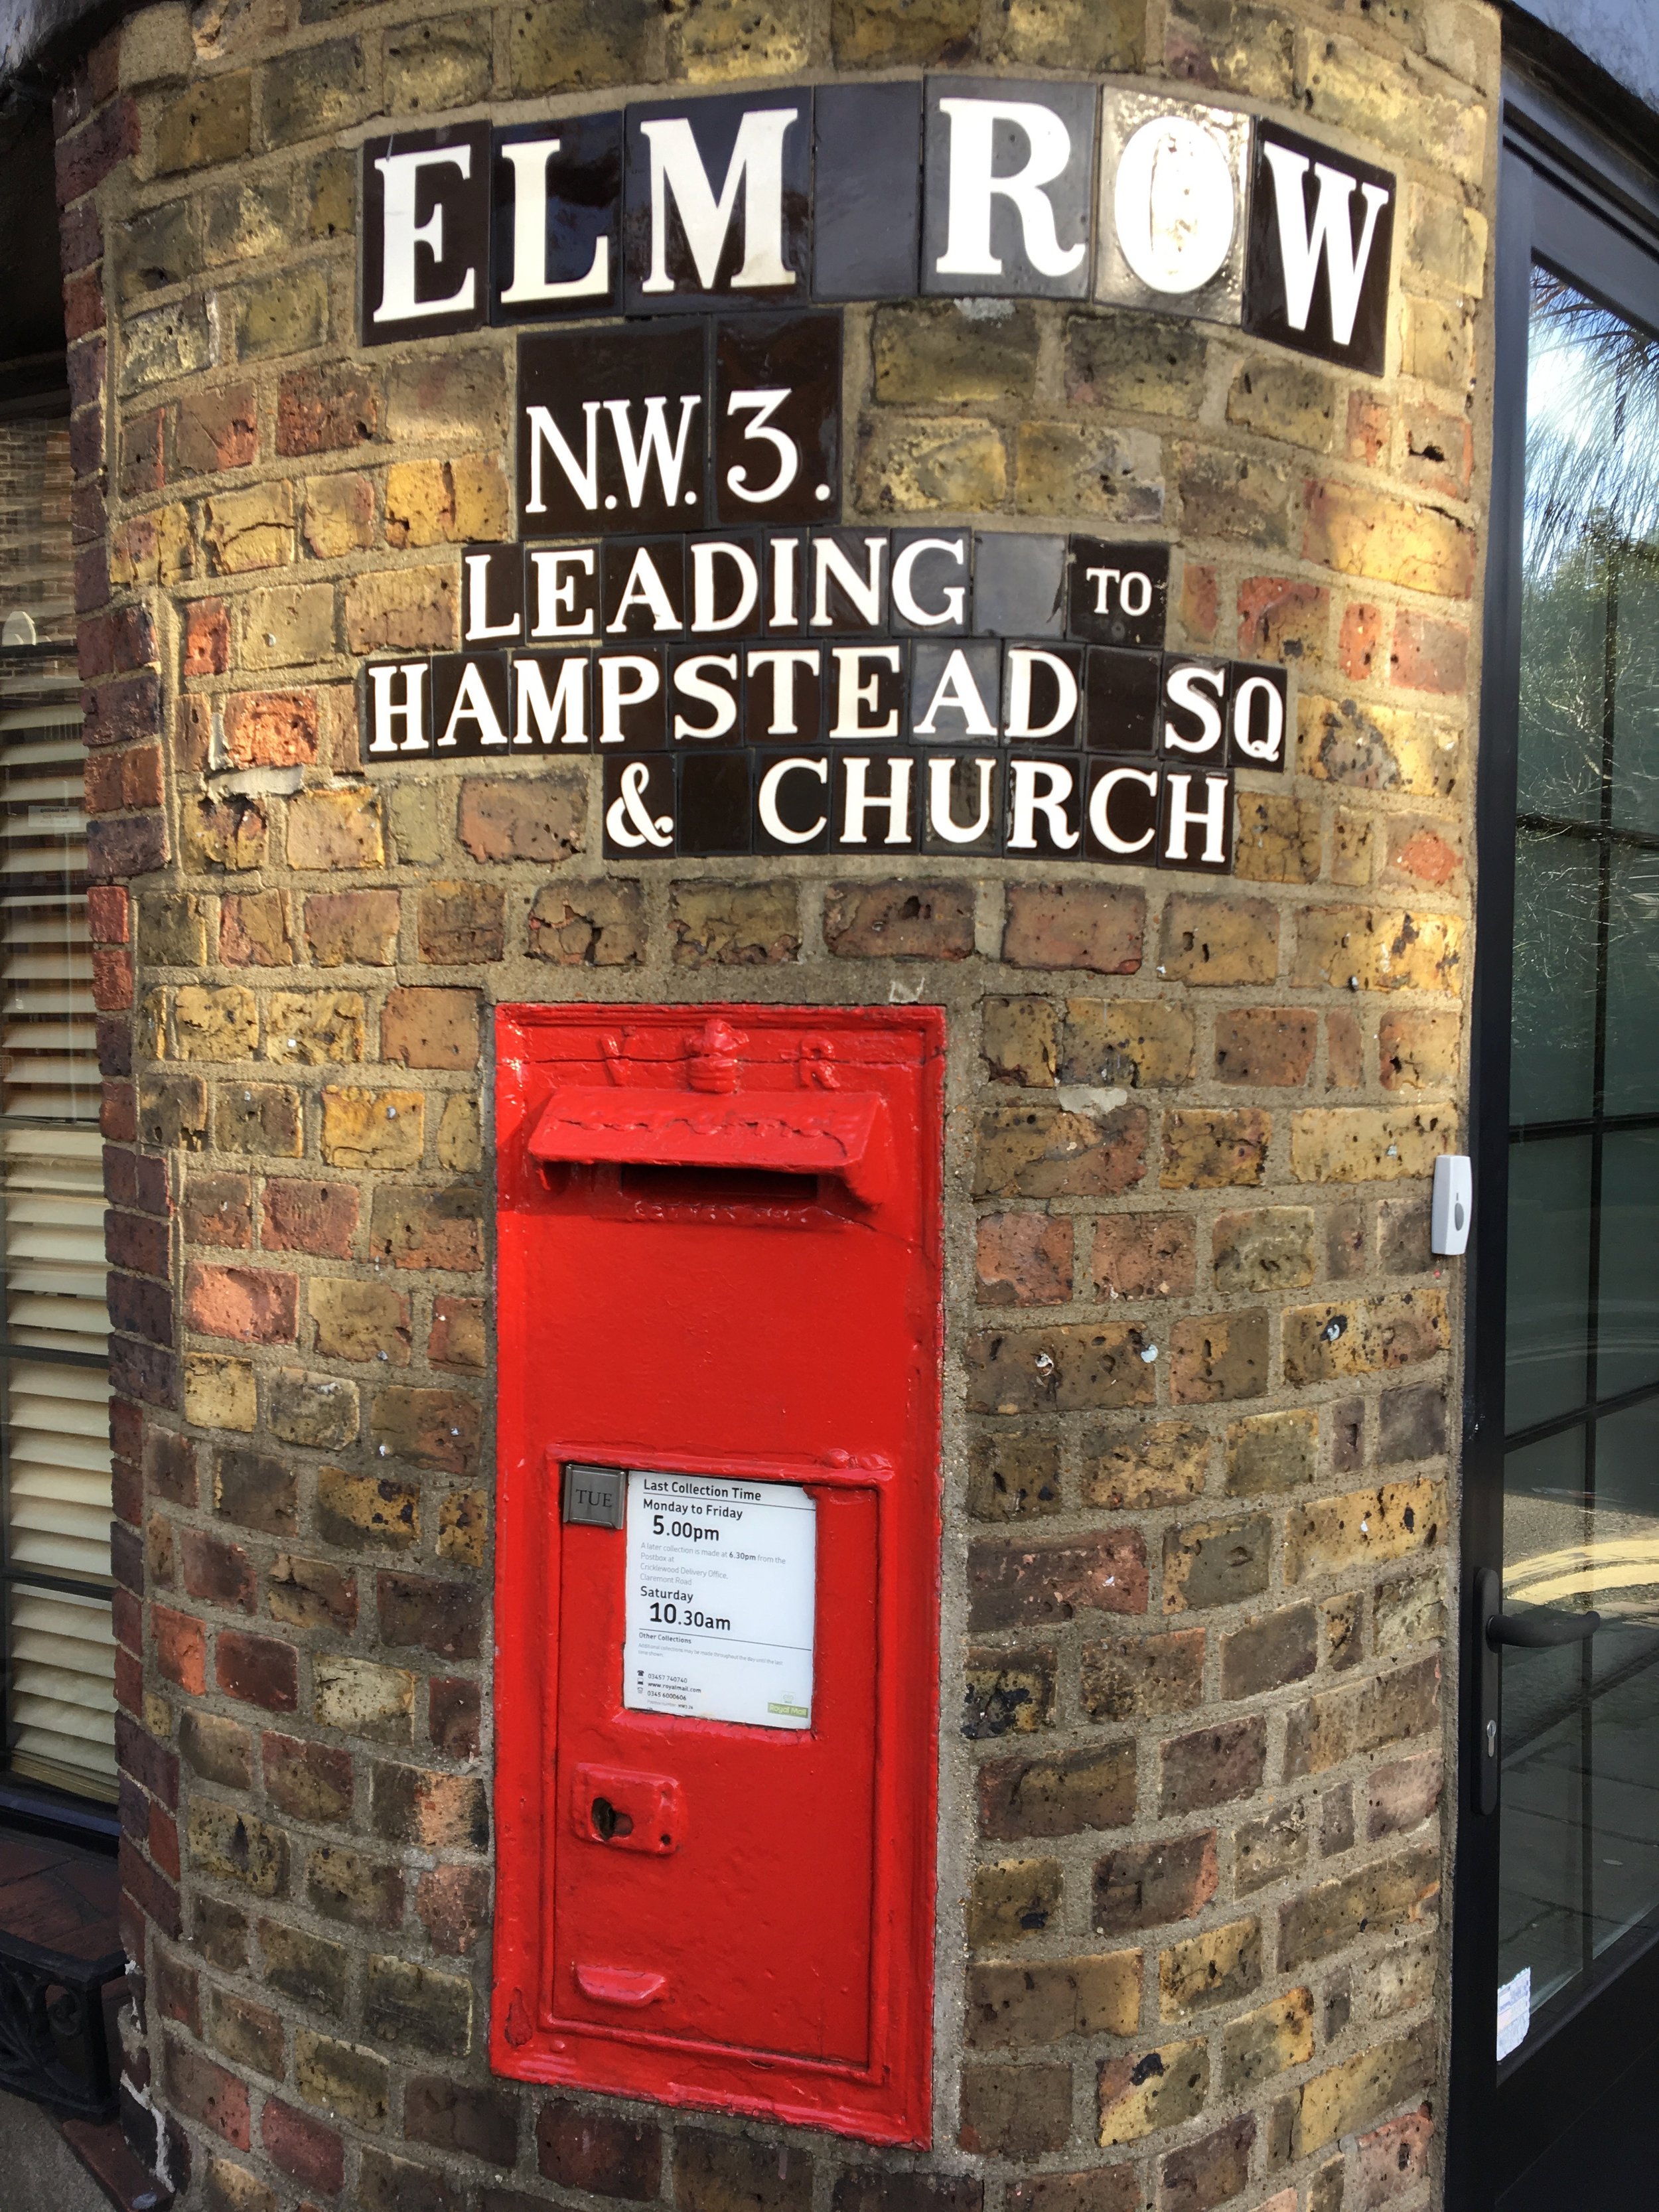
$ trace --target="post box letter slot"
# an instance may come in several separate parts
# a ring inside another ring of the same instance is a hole
[[[715,1098],[686,1092],[566,1086],[554,1092],[529,1139],[529,1156],[541,1165],[613,1165],[628,1171],[701,1170],[787,1178],[798,1190],[804,1178],[828,1176],[840,1179],[854,1198],[866,1205],[879,1205],[890,1193],[895,1165],[887,1102],[878,1093],[757,1093]]]

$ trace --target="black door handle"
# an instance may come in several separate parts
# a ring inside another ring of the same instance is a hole
[[[1474,1574],[1473,1616],[1477,1633],[1476,1666],[1479,1684],[1478,1740],[1474,1747],[1476,1802],[1481,1814],[1495,1813],[1498,1802],[1503,1646],[1540,1650],[1588,1641],[1602,1624],[1597,1613],[1566,1613],[1542,1607],[1514,1616],[1502,1613],[1502,1577],[1498,1569],[1482,1568]]]
[[[1522,1614],[1492,1613],[1485,1623],[1485,1634],[1489,1646],[1508,1645],[1523,1649],[1547,1649],[1588,1641],[1602,1624],[1599,1613],[1563,1613],[1542,1607]]]

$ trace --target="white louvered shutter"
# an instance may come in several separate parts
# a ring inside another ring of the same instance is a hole
[[[86,845],[77,678],[71,649],[54,652],[19,635],[66,640],[70,600],[65,461],[55,425],[0,425],[0,623],[21,610],[0,649],[0,1442],[4,1473],[3,1544],[9,1765],[15,1775],[83,1796],[115,1796],[113,1643],[110,1607],[111,1463],[100,1095],[85,889]]]

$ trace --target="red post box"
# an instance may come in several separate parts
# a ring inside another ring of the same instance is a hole
[[[497,1905],[491,2062],[502,2074],[819,2124],[875,2142],[926,2142],[929,2130],[937,1678],[942,1017],[931,1008],[532,1007],[498,1014]]]

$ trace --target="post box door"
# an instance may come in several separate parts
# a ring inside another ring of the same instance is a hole
[[[785,1732],[622,1711],[623,1531],[568,1529],[560,1612],[594,1621],[599,1633],[567,1644],[560,1674],[556,1763],[568,1847],[556,1856],[552,1974],[555,2008],[571,2018],[816,2061],[868,2063],[874,1806],[876,1507],[869,1493],[823,1492],[815,1499],[819,1577],[837,1595],[816,1622],[811,1729]],[[661,1803],[665,1817],[653,1828],[643,1816]]]
[[[683,2102],[774,2112],[882,2140],[923,2141],[928,2117],[938,1543],[939,1018],[931,1009],[506,1009],[499,1030],[498,1910],[493,2059],[501,2071]]]

